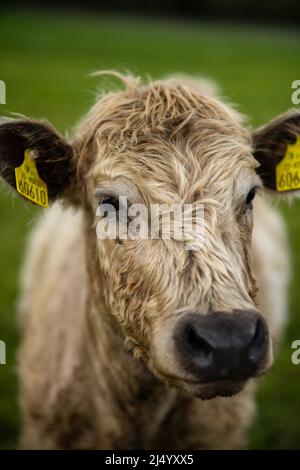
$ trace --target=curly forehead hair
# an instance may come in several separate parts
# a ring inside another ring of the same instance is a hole
[[[230,147],[232,152],[244,153],[245,149],[249,151],[250,138],[249,134],[242,125],[244,118],[237,111],[216,99],[205,95],[205,90],[199,85],[198,89],[193,89],[180,80],[175,78],[162,81],[150,81],[145,85],[141,84],[140,78],[129,75],[125,76],[115,72],[106,72],[121,80],[125,86],[124,90],[107,93],[97,101],[88,114],[77,128],[76,146],[80,157],[79,168],[87,169],[91,162],[90,157],[95,154],[99,146],[104,145],[106,149],[120,153],[127,150],[134,150],[151,152],[151,142],[163,144],[173,143],[183,150],[191,150],[208,144],[213,152],[212,146],[219,149],[223,147],[225,151]]]

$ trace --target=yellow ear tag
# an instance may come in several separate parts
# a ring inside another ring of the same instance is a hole
[[[293,144],[288,144],[285,156],[276,167],[276,189],[281,192],[300,189],[300,136],[298,136],[296,142]]]
[[[18,192],[23,196],[28,199],[32,202],[45,208],[49,207],[48,206],[48,191],[46,183],[41,179],[38,173],[36,166],[35,160],[31,158],[31,154],[29,149],[26,149],[24,155],[24,160],[21,166],[16,168],[15,169],[16,187]]]

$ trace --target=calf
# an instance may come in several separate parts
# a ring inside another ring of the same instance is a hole
[[[0,127],[0,170],[3,178],[16,189],[15,168],[22,164],[25,150],[29,149],[40,177],[46,185],[51,206],[32,235],[23,277],[20,307],[23,335],[19,358],[23,423],[21,446],[26,448],[183,449],[237,448],[245,445],[245,434],[253,416],[255,381],[272,365],[272,343],[279,339],[286,313],[286,290],[289,270],[284,226],[280,217],[262,196],[262,186],[276,193],[276,167],[300,129],[300,113],[292,110],[252,133],[245,127],[241,116],[229,106],[201,91],[201,85],[195,87],[176,79],[142,85],[135,77],[119,75],[126,89],[107,94],[99,99],[68,141],[46,122],[27,119],[5,120]],[[203,204],[203,241],[177,238],[97,237],[97,207],[105,202],[120,213],[120,196],[128,197],[128,204],[141,203],[147,208],[154,204]]]

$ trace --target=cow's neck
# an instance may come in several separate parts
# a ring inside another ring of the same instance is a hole
[[[88,339],[86,345],[91,381],[91,385],[94,390],[95,411],[99,421],[99,427],[105,429],[105,433],[99,429],[99,433],[107,437],[99,444],[104,447],[125,448],[139,448],[150,445],[159,428],[163,426],[164,419],[178,397],[175,391],[169,389],[152,375],[142,361],[134,358],[125,348],[124,341],[119,332],[113,316],[106,310],[103,293],[103,282],[101,282],[101,274],[100,263],[97,257],[96,243],[89,235],[86,249],[89,277],[88,305],[86,326]]]

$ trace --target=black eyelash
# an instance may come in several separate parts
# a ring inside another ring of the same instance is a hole
[[[246,199],[246,203],[247,205],[251,204],[251,203],[253,200],[256,194],[257,188],[255,187],[251,189],[248,194]]]
[[[108,204],[114,207],[117,212],[119,209],[119,200],[116,198],[112,196],[106,196],[101,199],[100,204]]]

